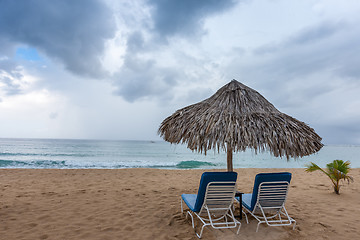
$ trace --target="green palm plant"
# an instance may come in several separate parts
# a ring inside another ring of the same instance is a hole
[[[349,184],[351,180],[353,183],[353,179],[350,175],[349,177],[348,175],[350,168],[350,162],[348,161],[344,162],[343,160],[334,160],[334,161],[326,165],[326,169],[324,170],[314,163],[312,161],[310,165],[306,165],[306,171],[308,172],[312,172],[318,170],[322,171],[325,174],[329,177],[332,182],[334,186],[334,190],[336,194],[339,194],[340,186],[340,180],[346,180]]]

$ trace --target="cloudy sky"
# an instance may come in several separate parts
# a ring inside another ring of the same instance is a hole
[[[159,140],[157,130],[162,120],[179,108],[205,99],[231,80],[236,79],[261,93],[281,111],[309,124],[322,137],[325,144],[360,144],[360,0],[305,0],[299,1],[277,0],[122,0],[51,0],[0,0],[0,137],[107,139],[136,140]]]

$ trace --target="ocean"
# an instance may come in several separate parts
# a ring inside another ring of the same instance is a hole
[[[41,139],[0,139],[0,168],[58,169],[104,169],[137,168],[180,169],[226,169],[226,153],[222,152],[218,153],[211,150],[205,155],[193,152],[184,145],[176,145],[161,141],[121,141],[97,140]],[[351,162],[351,167],[360,168],[360,146],[348,146],[326,145],[318,153],[305,157],[297,159],[276,158],[267,152],[255,154],[252,150],[234,154],[233,159],[234,168],[302,168],[310,162],[314,162],[321,167],[325,167],[325,165],[335,159],[348,160]]]

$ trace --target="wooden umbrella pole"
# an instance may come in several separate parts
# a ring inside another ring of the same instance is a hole
[[[233,172],[233,156],[232,149],[231,147],[227,147],[227,168],[228,172]]]

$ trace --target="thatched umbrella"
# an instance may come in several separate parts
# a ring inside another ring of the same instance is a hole
[[[178,110],[173,114],[165,119],[160,126],[158,132],[165,140],[171,143],[186,143],[188,148],[194,151],[206,153],[208,149],[227,150],[227,167],[228,171],[233,171],[232,157],[233,151],[244,151],[248,148],[254,149],[256,154],[259,151],[269,150],[274,156],[279,157],[286,156],[287,159],[301,157],[312,154],[320,150],[323,145],[321,142],[322,138],[310,127],[305,123],[283,113],[278,110],[260,94],[256,91],[235,80],[233,80],[221,88],[212,96],[205,100]]]

